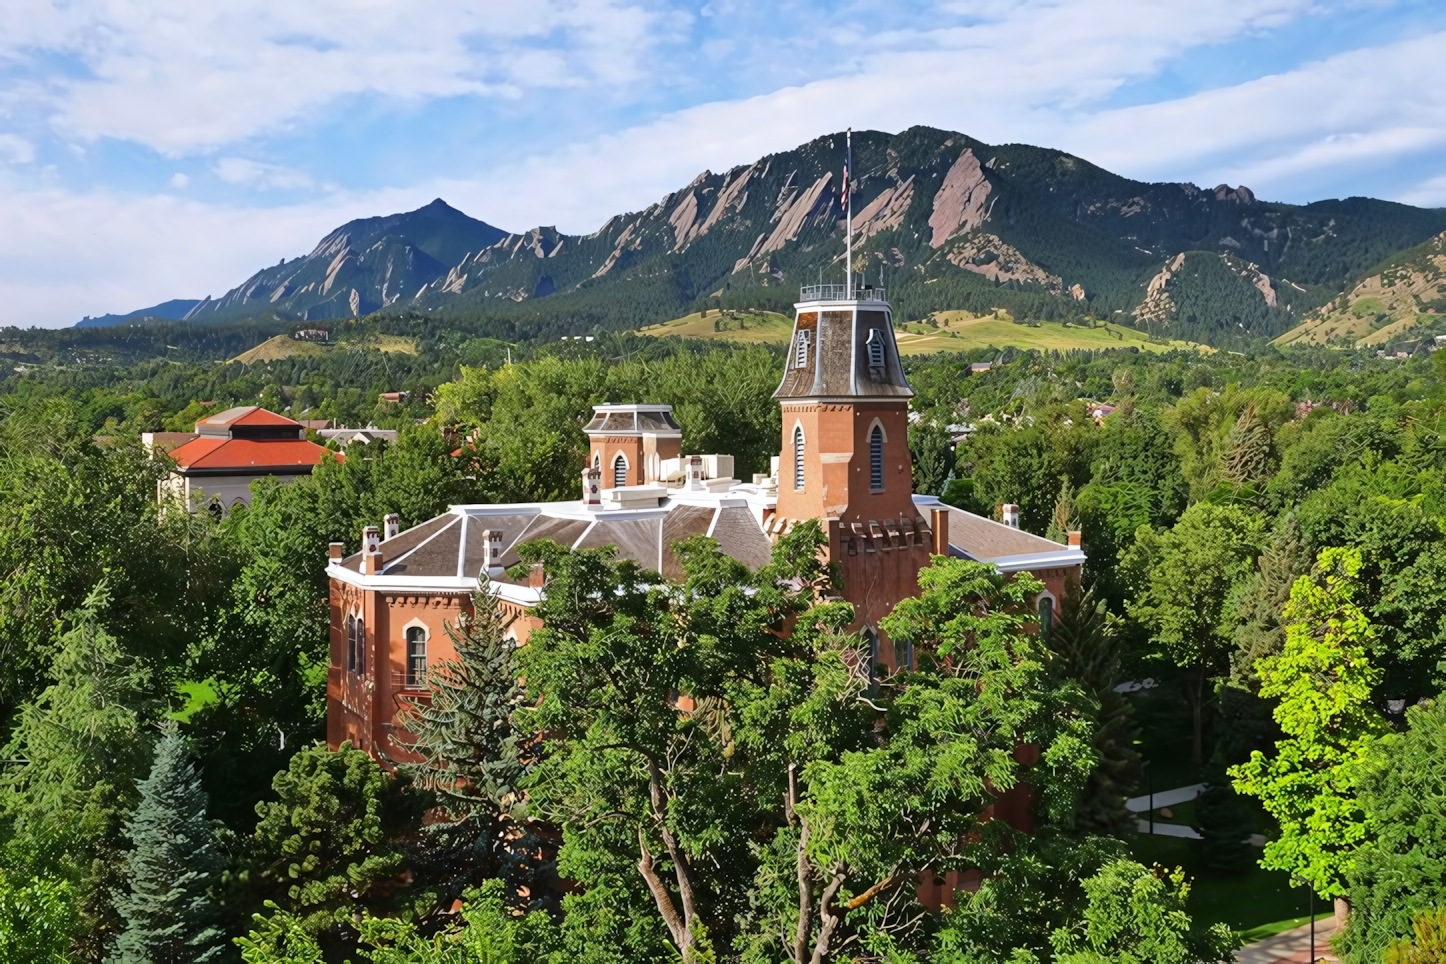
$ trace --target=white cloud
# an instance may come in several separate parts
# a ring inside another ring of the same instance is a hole
[[[262,189],[301,189],[313,186],[313,179],[305,173],[280,165],[264,163],[236,157],[225,157],[214,163],[212,170],[220,179],[230,184],[244,185]]]
[[[1151,0],[978,3],[948,8],[975,17],[967,27],[941,16],[919,17],[939,29],[851,32],[825,24],[802,53],[822,61],[829,45],[837,47],[840,74],[746,98],[701,104],[553,151],[498,150],[499,162],[464,179],[440,180],[421,167],[414,183],[364,195],[323,185],[326,196],[306,203],[260,208],[95,191],[0,190],[0,320],[14,324],[67,324],[85,314],[128,310],[168,298],[220,293],[281,256],[294,256],[348,218],[407,210],[440,196],[472,215],[514,231],[542,223],[588,233],[613,214],[645,207],[705,169],[722,170],[846,126],[897,131],[916,123],[959,130],[993,143],[1025,142],[1063,148],[1127,176],[1249,184],[1264,197],[1289,195],[1303,174],[1427,153],[1446,143],[1445,34],[1352,52],[1240,84],[1139,107],[1102,107],[1123,86],[1147,80],[1184,53],[1320,14],[1317,0],[1197,0],[1188,11]],[[344,96],[372,93],[418,101],[457,94],[504,96],[530,87],[641,83],[655,66],[645,61],[667,18],[620,0],[489,4],[486,14],[443,10],[442,1],[298,4],[261,0],[228,6],[113,0],[103,15],[41,0],[14,0],[0,7],[0,60],[23,56],[22,45],[70,52],[93,73],[50,86],[62,124],[82,138],[123,137],[175,154],[223,148],[234,141],[302,123]],[[211,171],[225,182],[261,189],[311,186],[302,172],[233,155],[216,159]],[[1398,194],[1407,203],[1446,203],[1446,177],[1427,174]]]
[[[74,3],[63,0],[9,0],[0,7],[0,59],[20,68],[44,69],[36,51],[72,59],[84,67],[71,75],[46,76],[41,90],[51,103],[57,129],[84,140],[109,137],[134,141],[171,155],[205,151],[260,134],[285,130],[341,97],[362,94],[413,102],[460,95],[507,96],[531,88],[629,84],[639,78],[656,30],[668,20],[623,0],[491,0],[484,4],[459,4],[445,0],[310,0],[243,0],[221,4],[174,0],[116,0],[106,3]]]
[[[16,164],[28,164],[34,160],[35,154],[33,145],[28,141],[15,135],[0,133],[0,160]]]
[[[170,185],[177,190],[183,190],[190,184],[190,178],[185,174],[177,171],[169,180]]]
[[[59,190],[10,190],[0,189],[0,325],[56,327],[72,324],[85,315],[129,311],[172,298],[218,295],[282,256],[307,252],[326,232],[349,219],[417,207],[432,198],[421,191],[381,192],[360,197],[330,196],[321,202],[272,208],[206,204],[173,195],[140,196],[101,191],[75,194]]]

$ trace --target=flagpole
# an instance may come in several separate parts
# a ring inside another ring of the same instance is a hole
[[[853,299],[852,270],[852,238],[851,219],[852,215],[850,178],[851,174],[851,126],[846,132],[846,160],[844,180],[844,185],[846,208],[846,286],[845,299]]]

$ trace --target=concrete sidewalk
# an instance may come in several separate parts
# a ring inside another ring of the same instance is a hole
[[[1244,947],[1237,952],[1236,959],[1240,964],[1309,964],[1314,961],[1336,962],[1338,958],[1330,950],[1329,941],[1336,931],[1337,922],[1334,915],[1315,921],[1315,957],[1311,958],[1311,926],[1309,922],[1301,926]]]
[[[1153,801],[1153,808],[1157,810],[1163,807],[1172,807],[1179,804],[1195,800],[1206,789],[1206,785],[1202,783],[1188,786],[1159,791],[1153,794],[1131,798],[1126,801],[1126,809],[1132,812],[1139,813],[1148,811]]]

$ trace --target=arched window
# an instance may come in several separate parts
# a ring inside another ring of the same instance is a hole
[[[870,434],[870,484],[873,491],[882,491],[884,487],[884,436],[882,426],[874,425]]]
[[[356,625],[357,638],[356,651],[356,671],[359,673],[365,673],[366,661],[366,632],[364,619],[358,617]]]
[[[625,456],[620,452],[616,457],[613,464],[613,472],[614,478],[613,483],[614,487],[622,487],[627,485],[627,475],[628,465]]]
[[[347,645],[346,660],[346,667],[348,672],[355,672],[357,651],[356,620],[354,615],[348,614],[346,620]]]
[[[795,367],[801,369],[807,367],[808,355],[810,340],[810,335],[807,329],[799,332],[796,348],[795,363]]]
[[[1047,642],[1052,626],[1053,618],[1054,600],[1046,595],[1041,595],[1038,600],[1037,605],[1039,624],[1039,632],[1041,639]]]
[[[805,484],[805,441],[802,426],[796,426],[794,436],[794,485],[796,491],[803,491]]]
[[[601,471],[601,452],[595,452],[594,454],[592,467],[596,471]]]
[[[422,687],[426,686],[427,666],[427,648],[426,631],[422,627],[414,626],[406,629],[406,686],[411,687]]]

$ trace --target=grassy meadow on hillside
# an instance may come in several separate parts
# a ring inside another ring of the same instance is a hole
[[[925,321],[904,323],[896,328],[896,338],[901,355],[923,355],[944,352],[962,352],[985,348],[1014,348],[1022,350],[1061,351],[1076,349],[1103,350],[1133,348],[1158,353],[1197,346],[1193,342],[1156,340],[1136,329],[1101,322],[1095,327],[1050,321],[1016,322],[1006,310],[983,315],[955,309],[933,313]],[[791,318],[775,312],[713,309],[639,329],[639,334],[652,337],[677,337],[754,344],[786,345],[793,329]]]

